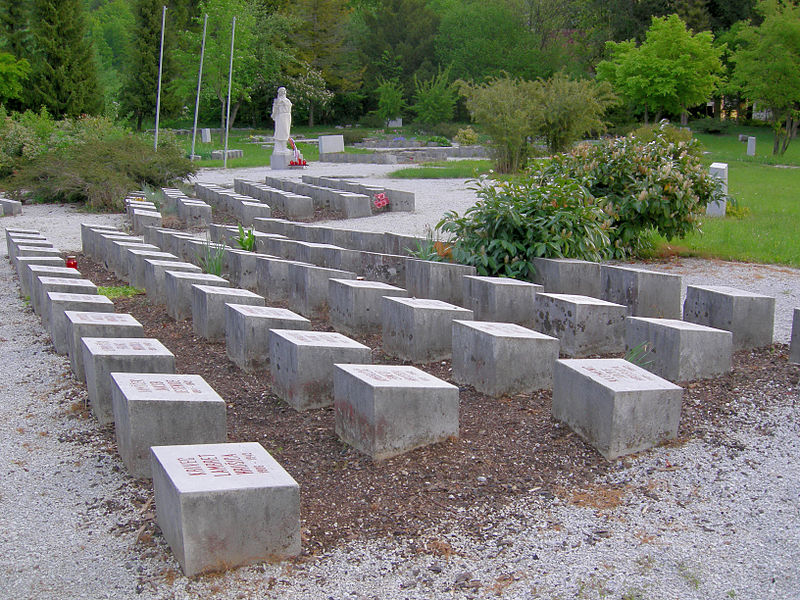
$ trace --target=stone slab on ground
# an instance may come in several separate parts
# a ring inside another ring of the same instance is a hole
[[[605,354],[624,351],[625,319],[628,310],[625,306],[586,296],[562,294],[538,293],[536,297],[536,330],[559,339],[561,343],[561,352],[572,357],[583,357],[595,354]]]
[[[244,371],[252,371],[269,363],[269,329],[311,330],[311,321],[287,309],[264,306],[242,305],[228,303],[225,308],[226,351],[228,358]]]
[[[83,337],[82,347],[88,397],[93,413],[101,425],[113,422],[113,415],[110,373],[115,372],[142,373],[167,373],[171,374],[175,372],[175,356],[159,340],[152,338],[93,338]]]
[[[269,332],[270,363],[274,393],[298,411],[333,405],[333,365],[337,363],[357,363],[366,364],[371,362],[371,349],[339,333],[274,329]]]
[[[645,344],[646,353],[640,366],[672,382],[710,378],[722,375],[731,371],[732,359],[732,336],[730,332],[680,320],[637,317],[627,317],[626,322],[626,347],[628,351]]]
[[[31,273],[28,267],[34,265],[38,265],[65,268],[65,260],[61,257],[49,257],[19,257],[16,262],[16,268],[21,284],[21,288],[23,292],[23,296],[29,296],[33,286],[32,277]]]
[[[273,561],[297,555],[301,551],[299,485],[258,442],[243,443],[159,446],[151,449],[153,483],[158,524],[186,576],[191,576],[208,571],[217,571],[262,561]]]
[[[790,346],[790,362],[797,364],[800,364],[800,309],[795,308],[793,312],[793,316]]]
[[[339,331],[349,334],[360,335],[379,332],[382,327],[382,298],[386,296],[399,297],[408,297],[406,290],[382,282],[352,279],[329,279],[329,316],[332,326]]]
[[[553,391],[552,416],[567,425],[608,460],[651,448],[676,437],[680,418],[683,389],[623,359],[573,359],[556,361]]]
[[[472,311],[439,300],[395,297],[382,297],[382,346],[385,353],[406,360],[418,363],[423,363],[450,358],[452,351],[452,323],[454,319],[473,320]]]
[[[202,273],[201,268],[188,262],[173,260],[163,260],[145,259],[144,263],[145,275],[145,279],[144,288],[149,299],[155,303],[164,304],[166,300],[165,277],[165,272],[170,271],[177,272],[181,271],[195,273]]]
[[[198,337],[214,341],[225,339],[226,331],[226,322],[225,307],[227,303],[246,305],[265,306],[265,301],[263,297],[245,289],[196,284],[192,288],[192,310],[193,330]]]
[[[66,355],[69,350],[69,341],[68,334],[69,328],[65,314],[66,310],[90,312],[106,312],[110,313],[114,311],[114,303],[105,296],[94,294],[66,293],[58,292],[46,292],[45,309],[49,313],[49,328],[52,340],[57,352]]]
[[[771,345],[773,341],[775,309],[775,298],[754,293],[726,286],[709,286],[689,285],[687,289],[684,304],[684,320],[733,332],[733,350],[749,349]]]
[[[183,271],[164,271],[167,311],[170,317],[178,321],[186,319],[192,316],[192,305],[193,299],[192,286],[196,284],[201,285],[211,285],[219,287],[230,287],[230,283],[226,279],[212,274]]]
[[[178,374],[127,373],[111,372],[112,403],[118,452],[129,474],[136,478],[151,478],[151,466],[150,447],[155,446],[169,446],[183,444],[225,443],[226,439],[226,403],[200,375]]]
[[[464,289],[462,279],[466,275],[476,275],[476,270],[473,266],[444,262],[420,260],[415,260],[406,261],[405,285],[410,296],[435,299],[459,306],[464,306],[463,293]]]
[[[558,339],[512,323],[503,322],[469,321],[454,320],[452,334],[452,362],[453,378],[456,382],[471,385],[479,392],[495,397],[527,393],[542,389],[551,389],[555,362],[558,358],[560,344]]]
[[[68,353],[70,358],[71,370],[76,379],[81,382],[86,382],[83,358],[82,338],[86,337],[99,338],[103,337],[116,338],[139,338],[144,337],[143,326],[132,315],[124,313],[104,312],[64,311],[68,329],[67,336],[69,346]]]
[[[599,263],[574,259],[564,259],[534,258],[533,262],[535,270],[533,279],[535,283],[542,285],[546,293],[577,295],[599,298],[601,297],[601,267]]]
[[[356,279],[356,274],[350,271],[324,268],[295,262],[288,265],[289,298],[289,307],[306,317],[311,317],[327,315],[328,306],[329,280],[333,278],[340,279]]]
[[[604,300],[627,306],[631,316],[681,319],[681,276],[631,267],[601,265],[601,296]]]
[[[46,265],[30,264],[32,265],[25,265],[24,269],[19,278],[21,291],[24,296],[28,296],[33,304],[33,297],[30,293],[34,279],[39,276],[78,279],[83,279],[82,275],[77,269],[65,267],[61,267]]]
[[[473,311],[475,320],[514,323],[527,327],[533,327],[535,323],[535,293],[544,291],[543,286],[505,277],[489,277],[477,276],[463,276],[463,286],[464,306]]]
[[[388,458],[459,435],[459,391],[457,387],[412,366],[336,364],[334,373],[335,417],[335,431],[342,441],[376,460]]]

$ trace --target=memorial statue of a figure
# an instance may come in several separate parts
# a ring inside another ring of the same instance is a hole
[[[287,143],[290,136],[292,103],[287,97],[285,87],[278,87],[277,96],[273,101],[271,116],[275,124],[274,135],[274,151],[281,152],[288,152]]]

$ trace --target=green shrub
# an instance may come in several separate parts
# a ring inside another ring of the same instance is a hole
[[[452,145],[448,138],[441,136],[426,136],[422,140],[429,144],[433,144],[439,147],[449,147]]]
[[[235,241],[236,241],[239,247],[243,250],[251,252],[255,252],[256,246],[256,238],[252,229],[244,229],[240,223],[238,226],[238,235]]]
[[[451,82],[450,82],[449,68],[443,71],[440,69],[438,73],[429,80],[421,81],[414,74],[414,83],[415,87],[414,102],[411,108],[416,113],[418,121],[424,125],[430,126],[451,120],[453,116],[457,97],[455,89]]]
[[[224,244],[218,244],[213,242],[207,238],[198,254],[197,258],[204,273],[218,276],[222,276],[224,262],[225,250]]]
[[[596,198],[612,221],[612,227],[609,231],[615,257],[621,258],[635,253],[645,232],[651,229],[667,239],[681,238],[698,229],[707,204],[721,196],[720,183],[710,175],[700,159],[701,153],[697,140],[670,142],[672,133],[665,121],[654,132],[654,140],[645,143],[633,135],[604,141],[596,145],[582,144],[569,153],[555,156],[550,163],[537,166],[532,177],[574,180]]]
[[[402,86],[397,78],[388,79],[379,79],[379,84],[376,89],[378,93],[378,105],[377,114],[383,120],[382,127],[386,121],[400,117],[406,106],[403,96]]]
[[[341,133],[343,137],[345,145],[350,145],[363,142],[365,139],[365,135],[363,131],[357,130],[343,129]],[[381,127],[385,124],[381,121],[379,124],[373,127]]]
[[[639,142],[646,144],[655,141],[659,138],[671,144],[688,143],[692,138],[692,133],[690,129],[676,127],[671,124],[668,121],[664,120],[658,124],[643,125],[633,130],[630,134]],[[700,152],[700,148],[698,144],[694,144],[687,147],[692,151]]]
[[[464,146],[476,145],[478,142],[478,135],[473,128],[468,126],[464,128],[460,128],[455,136],[455,140],[459,145]]]
[[[732,122],[708,117],[702,119],[694,120],[689,122],[689,126],[692,131],[702,133],[718,135],[728,133]]]
[[[453,259],[458,263],[474,265],[480,275],[513,277],[519,279],[532,279],[534,272],[533,259],[537,257],[568,257],[589,260],[601,260],[610,257],[610,243],[607,232],[611,222],[601,205],[577,182],[562,177],[540,178],[528,177],[519,181],[499,183],[484,179],[479,180],[477,190],[479,200],[461,216],[451,211],[446,214],[436,229],[451,235]]]

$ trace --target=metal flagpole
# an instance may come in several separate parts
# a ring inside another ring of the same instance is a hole
[[[223,167],[227,169],[228,141],[230,127],[229,125],[230,115],[230,108],[231,94],[232,80],[233,58],[235,30],[236,18],[234,15],[232,22],[232,28],[231,51],[230,57],[229,78],[227,101],[226,129],[225,133],[224,156],[224,162]]]
[[[163,5],[162,16],[162,20],[161,43],[159,65],[157,100],[156,110],[154,144],[154,150],[157,151],[159,127],[160,107],[160,103],[162,80],[163,53],[164,45],[165,18],[167,7]]]
[[[201,51],[196,100],[193,129],[192,142],[190,160],[194,160],[195,152],[196,136],[199,108],[200,96],[202,76],[205,44],[208,14],[204,14],[204,25],[201,46]]]

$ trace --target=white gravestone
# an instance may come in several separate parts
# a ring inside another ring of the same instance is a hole
[[[710,176],[714,177],[721,182],[723,198],[707,204],[706,212],[707,216],[714,217],[724,217],[726,213],[726,201],[728,194],[728,164],[716,162],[710,165],[709,170]]]
[[[206,144],[211,143],[212,140],[211,135],[211,130],[208,128],[202,128],[201,131],[201,142]]]

